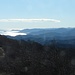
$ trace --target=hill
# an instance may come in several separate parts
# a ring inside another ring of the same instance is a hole
[[[27,40],[29,41],[20,40],[10,39],[5,36],[1,36],[0,34],[0,74],[3,75],[47,75],[45,74],[50,75],[74,75],[75,71],[75,48],[69,45],[67,47],[63,44],[58,45],[60,44],[58,43],[54,40],[51,41],[51,44],[45,45],[43,45],[39,43],[33,41]]]

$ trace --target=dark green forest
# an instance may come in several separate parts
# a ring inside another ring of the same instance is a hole
[[[0,75],[75,75],[75,47],[69,46],[70,47],[63,46],[59,46],[60,44],[58,45],[56,42],[56,40],[52,40],[51,43],[46,45],[46,44],[43,45],[34,41],[28,40],[29,41],[21,40],[16,40],[8,38],[5,36],[0,35]]]

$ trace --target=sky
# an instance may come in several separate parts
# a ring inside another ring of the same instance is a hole
[[[75,27],[75,0],[0,0],[0,29],[21,29],[36,28],[56,28],[67,27],[65,28],[70,27]]]

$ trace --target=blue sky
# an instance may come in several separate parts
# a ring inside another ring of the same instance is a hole
[[[75,27],[75,0],[0,0],[0,29],[20,29],[24,28],[22,29],[27,28],[53,28],[68,27]],[[41,18],[41,22],[40,20]],[[58,22],[55,22],[56,21]]]

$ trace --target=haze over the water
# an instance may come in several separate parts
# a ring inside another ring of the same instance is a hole
[[[69,27],[75,27],[75,20],[74,22],[75,18],[75,0],[0,0],[0,29],[6,29],[4,30],[8,29],[7,30],[11,29],[15,29],[19,28],[17,29],[36,28],[54,28]]]
[[[21,33],[17,31],[8,31],[0,33],[1,35],[12,36],[14,37],[18,35],[28,35],[25,33]]]

